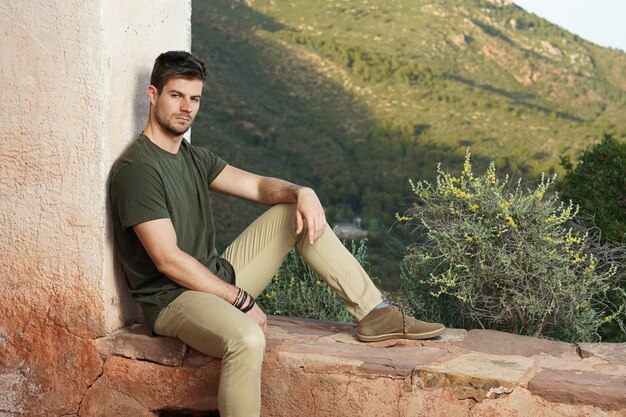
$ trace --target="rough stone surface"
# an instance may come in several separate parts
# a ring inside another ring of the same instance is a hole
[[[456,357],[445,362],[417,367],[414,372],[414,383],[419,388],[435,388],[450,387],[458,398],[463,399],[472,398],[479,401],[489,398],[494,398],[502,394],[508,394],[523,381],[534,363],[531,359],[519,356],[489,356],[473,352]]]
[[[99,338],[94,341],[100,355],[104,357],[113,356],[119,356],[131,359],[136,359],[150,361],[169,366],[181,366],[187,350],[186,345],[173,338],[160,337],[156,338],[151,336],[149,330],[144,326],[132,326],[129,328],[115,332],[105,337]]]
[[[153,59],[164,49],[189,49],[191,0],[138,0],[130,2],[115,0],[73,0],[55,1],[0,1],[0,26],[3,32],[0,47],[0,113],[0,257],[0,417],[75,416],[86,391],[102,373],[103,363],[93,340],[131,322],[136,316],[136,305],[128,302],[128,292],[115,271],[110,241],[106,197],[108,171],[111,164],[142,127],[147,113],[146,88]],[[136,105],[141,96],[142,106]]]
[[[79,415],[87,417],[127,417],[131,415],[142,415],[151,416],[150,412],[156,412],[166,410],[183,410],[190,413],[217,410],[217,393],[220,370],[220,361],[211,360],[201,367],[175,367],[139,360],[134,360],[112,355],[105,363],[102,377],[87,391]],[[121,406],[115,409],[109,408],[110,398],[120,398],[124,405],[124,398],[131,399],[130,404],[132,413]]]
[[[528,357],[545,354],[545,355],[560,356],[573,348],[573,345],[564,342],[547,340],[512,334],[499,332],[492,330],[470,330],[464,339],[455,345],[474,351],[494,355],[515,355]]]
[[[530,392],[552,402],[576,404],[592,404],[604,410],[626,410],[626,379],[602,373],[573,372],[561,370],[546,369],[541,371],[529,382],[528,387]]]
[[[583,358],[595,357],[612,364],[626,365],[626,343],[613,344],[599,343],[579,343],[576,345],[580,348],[580,353]]]
[[[354,325],[280,317],[270,317],[263,374],[262,401],[264,415],[275,417],[311,416],[334,417],[341,415],[408,417],[564,417],[626,417],[625,391],[626,366],[610,361],[621,352],[622,345],[593,344],[592,349],[604,358],[570,355],[571,346],[532,338],[523,338],[524,348],[508,354],[484,353],[519,338],[502,332],[469,332],[450,330],[437,339],[425,341],[392,340],[366,344],[354,339]],[[105,361],[102,375],[86,393],[79,416],[118,417],[129,415],[157,417],[164,409],[193,414],[216,410],[220,361],[209,358],[168,338],[145,336],[140,328],[128,328],[98,340]],[[157,346],[175,346],[158,358],[158,350],[144,346],[151,343]],[[484,341],[476,350],[470,349],[479,338]],[[116,407],[106,406],[115,401]],[[169,362],[183,365],[164,365]]]

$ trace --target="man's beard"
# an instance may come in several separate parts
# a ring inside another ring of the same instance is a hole
[[[189,115],[190,120],[189,121],[189,125],[185,127],[179,126],[173,123],[172,123],[157,110],[155,113],[155,119],[160,126],[167,132],[177,136],[183,135],[185,133],[190,129],[193,120]],[[174,119],[177,115],[173,115]]]

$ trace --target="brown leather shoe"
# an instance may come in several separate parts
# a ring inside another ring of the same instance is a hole
[[[437,323],[430,323],[418,320],[405,314],[401,309],[395,306],[389,306],[381,308],[375,308],[358,323],[357,330],[357,338],[361,341],[368,342],[379,341],[396,338],[413,339],[426,339],[435,337],[439,335],[446,329],[444,325]]]

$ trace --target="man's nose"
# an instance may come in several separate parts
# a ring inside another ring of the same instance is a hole
[[[181,104],[181,111],[187,112],[191,112],[193,110],[192,103],[190,99],[184,99]]]

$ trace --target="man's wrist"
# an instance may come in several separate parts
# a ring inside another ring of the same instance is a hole
[[[239,287],[237,295],[234,302],[232,303],[234,307],[245,313],[246,313],[252,309],[256,303],[254,298],[246,291]]]
[[[309,187],[296,185],[295,192],[296,197],[298,200],[301,196],[301,195],[313,192],[314,194],[314,190],[313,189]]]

